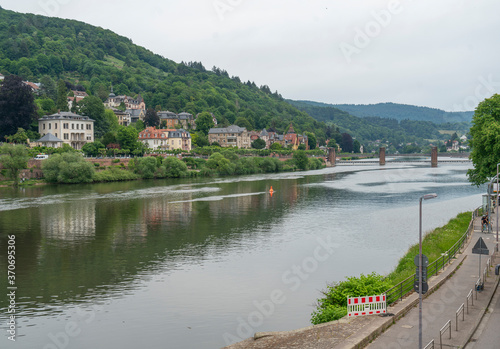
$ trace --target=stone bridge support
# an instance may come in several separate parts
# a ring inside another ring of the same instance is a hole
[[[381,147],[380,149],[379,147],[379,165],[383,166],[384,165],[386,164],[385,152],[386,148],[385,147]]]
[[[431,152],[431,167],[438,167],[438,154],[437,147],[432,147]]]
[[[328,148],[328,158],[327,158],[330,163],[330,164],[332,167],[336,166],[336,153],[335,148]]]

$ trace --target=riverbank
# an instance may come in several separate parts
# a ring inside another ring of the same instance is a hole
[[[352,319],[344,317],[327,322],[292,331],[255,333],[255,337],[224,347],[228,349],[269,349],[278,347],[297,348],[330,348],[356,335],[362,328],[373,327],[378,331],[379,327],[384,329],[390,326],[391,322],[378,324],[384,321],[375,321],[373,317],[360,317]],[[447,252],[447,262],[443,259],[443,270],[448,262],[456,261],[455,254],[460,251],[459,247],[452,256],[450,252],[459,241],[462,249],[469,240],[473,230],[473,222],[476,215],[471,212],[459,213],[456,218],[450,220],[445,226],[437,228],[425,235],[422,246],[424,254],[428,255],[430,262],[443,257],[443,252]],[[413,259],[418,253],[418,243],[410,248],[406,254],[402,257],[394,270],[385,278],[395,284],[408,278],[408,274],[415,274]],[[389,313],[396,313],[403,317],[415,304],[401,301],[415,294],[412,290],[400,294],[399,302],[394,303]],[[430,287],[438,288],[453,273],[449,271],[446,276],[442,275],[438,281],[434,280]],[[374,338],[373,330],[368,330],[367,337]],[[460,263],[454,263],[454,267],[448,269],[457,269]],[[444,273],[437,269],[436,275]],[[356,296],[351,289],[351,296]],[[366,345],[368,341],[361,340]],[[345,348],[341,344],[338,348]],[[330,288],[335,290],[335,285]],[[351,346],[347,344],[346,348]]]

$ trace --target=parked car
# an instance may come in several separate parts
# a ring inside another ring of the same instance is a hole
[[[46,154],[39,154],[33,159],[38,160],[43,160],[48,158],[50,156]]]

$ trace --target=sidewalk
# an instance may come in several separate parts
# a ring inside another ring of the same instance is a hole
[[[480,233],[480,216],[474,222],[474,231],[465,250],[457,256],[455,260],[436,276],[428,280],[429,290],[423,301],[422,320],[423,348],[433,340],[436,348],[440,346],[440,331],[450,320],[451,330],[451,340],[449,328],[442,332],[442,340],[443,346],[462,349],[471,337],[478,325],[498,285],[499,277],[494,275],[494,268],[487,267],[488,258],[494,253],[496,242],[496,234]],[[226,347],[228,349],[272,349],[277,348],[326,349],[368,348],[372,349],[385,348],[418,348],[419,319],[418,294],[412,294],[388,309],[388,313],[395,314],[391,317],[370,316],[351,319],[346,318],[289,332],[257,333],[255,337]],[[481,269],[479,266],[479,254],[472,254],[472,249],[480,236],[484,239],[491,255],[481,255]],[[479,277],[479,268],[482,273],[487,270],[489,276],[485,277],[484,290],[475,292],[475,284]],[[490,261],[493,266],[500,262],[495,254]],[[472,289],[472,295],[467,303],[467,297]],[[461,309],[462,304],[464,305],[457,318],[457,310]]]

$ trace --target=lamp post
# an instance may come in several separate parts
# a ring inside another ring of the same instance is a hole
[[[499,207],[498,209],[499,200],[499,196],[500,192],[499,187],[499,167],[500,163],[497,163],[497,172],[496,179],[497,179],[496,196],[495,198],[496,202],[495,204],[496,208],[496,251],[498,251],[499,233],[499,225],[498,221],[499,217],[498,215]]]
[[[422,258],[422,201],[425,200],[432,199],[437,197],[437,193],[430,193],[432,194],[427,194],[420,197],[419,202],[419,349],[422,349],[422,271],[423,267]]]

